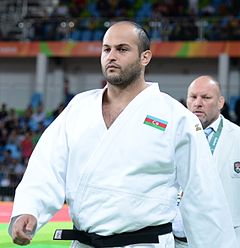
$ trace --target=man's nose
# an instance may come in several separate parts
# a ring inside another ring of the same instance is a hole
[[[115,50],[113,48],[108,54],[108,60],[116,60],[117,55]]]
[[[201,97],[197,97],[195,100],[195,102],[194,102],[196,106],[202,106],[202,101]]]

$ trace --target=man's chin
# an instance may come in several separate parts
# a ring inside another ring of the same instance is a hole
[[[108,80],[108,83],[115,86],[119,86],[122,85],[122,82],[118,81],[110,80]]]
[[[206,121],[206,120],[203,114],[195,114],[198,118],[202,124]]]
[[[194,113],[199,119],[203,119],[204,118],[204,114],[202,113],[194,112]]]

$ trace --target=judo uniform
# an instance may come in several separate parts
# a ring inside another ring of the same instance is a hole
[[[240,184],[240,127],[220,115],[218,119],[213,123],[210,126],[216,131],[222,118],[223,124],[222,130],[215,148],[213,153],[213,157],[216,163],[216,171],[219,173],[221,180],[230,209],[234,227],[237,238],[238,248],[240,248],[240,201],[238,196],[239,192]],[[177,237],[184,237],[184,229],[182,221],[180,212],[178,212],[176,219],[175,217],[173,228]],[[176,248],[188,247],[189,246],[185,243],[177,240]],[[210,136],[209,141],[211,140],[212,136]],[[228,240],[225,241],[228,242]]]
[[[32,154],[25,174],[16,191],[12,217],[26,213],[34,215],[38,221],[37,230],[47,223],[51,218],[62,206],[65,199],[68,203],[72,220],[77,229],[96,233],[104,236],[113,234],[134,231],[149,226],[164,224],[172,221],[176,214],[176,203],[177,193],[180,185],[184,192],[184,200],[182,201],[183,215],[191,247],[198,248],[236,248],[230,215],[219,178],[213,165],[212,156],[198,118],[177,101],[168,95],[160,91],[157,83],[150,83],[148,87],[136,96],[121,113],[108,130],[102,115],[102,100],[104,89],[93,90],[78,94],[50,126],[45,130]],[[133,245],[128,247],[174,247],[172,234],[159,236],[160,244],[148,245]],[[72,247],[87,247],[75,240]],[[222,241],[228,239],[227,245]]]
[[[229,204],[233,221],[234,228],[237,236],[238,244],[238,248],[240,248],[240,200],[238,196],[240,187],[240,127],[221,116],[223,120],[223,128],[220,136],[215,150],[213,154],[214,160],[216,161],[217,169],[219,173],[223,186],[227,200]]]

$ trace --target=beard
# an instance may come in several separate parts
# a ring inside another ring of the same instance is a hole
[[[140,77],[142,68],[141,70],[140,60],[138,60],[136,61],[130,65],[129,64],[125,70],[120,69],[122,68],[117,69],[119,70],[119,73],[109,74],[104,68],[102,68],[103,74],[105,77],[106,81],[112,85],[119,86],[123,88],[132,84],[133,83]]]
[[[211,123],[211,122],[205,119],[199,119],[202,125],[203,129],[204,129],[210,125]]]

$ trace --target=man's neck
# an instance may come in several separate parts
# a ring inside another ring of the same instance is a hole
[[[136,87],[133,87],[132,85],[128,87],[123,90],[118,88],[118,87],[108,84],[105,90],[103,97],[102,107],[103,117],[107,128],[109,128],[121,113],[132,100],[141,92],[146,88],[149,86],[144,81],[144,84],[141,84]]]
[[[215,130],[213,131],[216,131],[220,121],[221,117],[220,113],[217,118],[212,121],[206,128],[210,126]]]
[[[146,88],[148,87],[148,83],[147,85],[145,81],[141,82],[139,82],[131,84],[124,88],[120,87],[116,85],[112,85],[108,83],[107,82],[107,87],[104,96],[103,103],[108,104],[110,104],[121,103],[122,105],[126,105],[130,102],[141,92]]]

